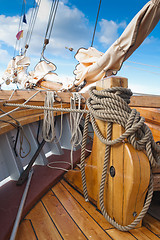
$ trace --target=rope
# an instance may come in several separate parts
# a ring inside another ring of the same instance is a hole
[[[50,61],[44,57],[44,52],[46,48],[46,46],[49,42],[49,41],[53,27],[57,11],[59,2],[59,0],[53,0],[52,3],[50,11],[50,13],[49,17],[46,31],[45,36],[45,37],[42,50],[41,57],[42,58],[43,56],[44,60],[45,60],[50,63]]]
[[[21,106],[16,106],[18,107],[14,109],[1,115],[0,114],[0,118],[4,117],[4,116],[8,115],[13,112],[18,110],[20,108],[26,106],[25,104],[31,100],[33,98],[40,92],[42,91],[40,90],[39,90],[27,100],[22,104],[19,105]],[[8,103],[4,103],[4,106],[8,106],[6,104]],[[14,104],[13,106],[15,106]]]
[[[44,112],[43,126],[42,131],[43,139],[47,142],[51,142],[53,141],[55,137],[54,120],[54,116],[53,111],[49,111],[45,109]],[[54,103],[55,99],[54,101],[54,92],[52,91],[47,91],[46,94],[44,105],[44,106],[48,107],[52,107]]]
[[[23,21],[22,17],[23,19],[23,15],[25,12],[25,5],[26,5],[24,0],[21,1],[23,1],[22,6],[21,15],[18,28],[18,32],[17,33],[21,30],[22,30]],[[16,41],[14,51],[13,57],[15,58],[16,52],[19,47],[18,45],[20,45],[20,41],[16,38]]]
[[[83,113],[80,114],[80,112],[70,112],[70,118],[71,136],[71,165],[71,169],[73,169],[73,152],[74,148],[81,144],[82,139],[82,135],[80,127],[80,122],[83,116]],[[70,105],[72,110],[80,110],[81,106],[81,100],[82,96],[78,94],[78,95],[75,93],[73,93],[73,96],[70,101]],[[77,102],[78,100],[78,106],[76,109]]]
[[[34,0],[33,6],[30,19],[28,29],[25,40],[25,54],[29,46],[29,42],[30,43],[33,31],[37,17],[38,11],[39,11],[39,7],[41,3],[41,0],[38,0],[37,2]]]
[[[93,34],[92,38],[91,47],[93,46],[94,39],[97,25],[99,15],[101,4],[101,0],[100,0],[97,14],[95,25]]]
[[[85,110],[81,109],[78,109],[64,108],[48,107],[44,106],[45,107],[41,106],[27,105],[20,104],[10,103],[4,103],[4,106],[11,106],[21,108],[35,109],[44,110],[54,111],[57,112],[57,111],[62,112],[70,112],[85,113],[89,113],[89,111],[84,109]],[[16,110],[18,109],[14,109],[14,111]],[[12,111],[8,112],[9,113]]]
[[[24,132],[23,128],[18,120],[13,117],[9,114],[6,115],[16,122],[16,124],[12,122],[5,120],[0,119],[0,121],[6,123],[10,124],[14,127],[20,130],[20,145],[19,154],[21,158],[26,158],[24,157],[28,156],[31,151],[31,145],[29,141]],[[23,156],[22,157],[23,146],[22,148],[23,142],[24,136],[29,146],[29,149],[27,153]],[[0,110],[0,111],[4,113],[5,114],[7,113],[1,109]]]
[[[21,158],[25,158],[26,157],[30,154],[31,150],[31,145],[26,135],[25,134],[24,129],[23,131],[23,127],[21,127],[20,130],[20,143],[19,154]],[[28,144],[29,148],[28,152],[26,154],[22,155],[22,151],[24,154],[23,148],[23,144],[24,138],[25,138]]]
[[[61,112],[61,128],[59,137],[57,141],[55,141],[55,144],[59,143],[62,136],[63,128],[63,112]],[[61,109],[62,107],[62,99],[61,101]]]
[[[147,156],[149,160],[151,167],[159,166],[160,154],[160,147],[154,142],[152,134],[150,130],[144,123],[145,120],[135,109],[131,110],[128,105],[130,96],[133,95],[129,89],[119,88],[113,88],[105,90],[99,91],[95,90],[95,88],[91,88],[89,91],[90,97],[87,102],[87,105],[90,112],[86,118],[82,143],[81,158],[81,171],[83,187],[84,196],[87,202],[88,200],[88,195],[86,183],[85,170],[85,149],[87,136],[89,117],[91,118],[92,125],[95,133],[98,137],[106,146],[104,163],[101,182],[99,195],[100,203],[101,210],[104,216],[113,226],[122,231],[128,231],[136,226],[145,215],[150,205],[152,199],[153,193],[153,178],[151,173],[147,197],[143,208],[141,212],[138,216],[130,225],[126,226],[122,226],[117,223],[112,219],[110,218],[105,209],[104,202],[104,190],[108,164],[110,156],[110,146],[122,142],[126,137],[129,143],[133,145],[135,149],[140,150],[145,150]],[[118,139],[111,140],[112,130],[112,122],[119,124],[124,127],[125,133],[121,135]],[[109,122],[108,123],[107,132],[107,138],[104,138],[98,127],[94,118]]]
[[[16,91],[16,89],[14,89],[10,97],[9,98],[10,101]]]

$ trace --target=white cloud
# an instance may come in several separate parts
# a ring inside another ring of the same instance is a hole
[[[18,21],[19,21],[18,17],[14,16],[16,17],[7,17],[3,15],[0,15],[0,41],[4,43],[9,46],[14,46],[16,39],[15,35],[16,35],[18,27]]]
[[[50,47],[48,44],[47,48],[52,49],[52,54],[60,55],[66,51],[64,46],[72,47],[76,49],[82,46],[88,46],[90,39],[90,35],[88,29],[88,21],[82,12],[75,7],[70,7],[66,5],[67,1],[60,1],[59,4],[51,37],[50,42]],[[30,45],[30,53],[37,55],[40,55],[42,48],[43,43],[48,20],[50,11],[51,1],[49,0],[43,0],[41,3],[34,30]],[[18,28],[19,20],[19,16],[9,17],[3,16],[5,15],[0,15],[0,23],[1,27],[0,30],[0,40],[1,42],[13,47],[15,45],[16,37],[15,38]],[[28,25],[23,24],[24,29],[25,27],[23,42],[25,39],[25,35],[27,28],[29,24],[29,20],[31,15],[32,9],[29,9],[26,15]]]
[[[54,55],[60,55],[65,54],[66,50],[65,51],[65,46],[70,47],[74,47],[72,48],[76,49],[83,46],[88,46],[90,38],[90,35],[88,29],[88,21],[85,17],[84,14],[75,7],[70,7],[66,5],[62,2],[60,2],[58,7],[57,14],[55,20],[49,45],[47,47],[48,51]],[[33,37],[31,44],[31,48],[32,52],[37,53],[41,51],[48,20],[48,16],[50,9],[50,5],[48,0],[46,0],[42,2],[42,3],[38,16]]]
[[[7,51],[0,48],[0,57],[1,55],[0,60],[0,64],[4,64],[4,63],[9,61],[10,60],[10,56]],[[0,47],[1,47],[1,46],[0,45]]]
[[[103,44],[105,46],[110,45],[119,37],[118,30],[121,28],[125,28],[126,26],[126,22],[117,23],[111,20],[112,21],[105,20],[107,19],[102,19],[99,24],[100,24],[101,29],[99,33],[98,34],[99,38],[99,42]]]

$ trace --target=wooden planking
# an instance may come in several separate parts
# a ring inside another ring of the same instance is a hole
[[[136,238],[135,237],[130,234],[132,233],[127,232],[123,232],[116,229],[110,229],[106,231],[112,238],[114,240],[135,240]]]
[[[20,226],[17,233],[16,240],[35,240],[37,239],[33,229],[30,221],[26,219],[25,220],[21,222]]]
[[[147,228],[149,229],[157,235],[160,236],[160,221],[157,220],[150,215],[148,214],[147,213],[143,220],[143,225]]]
[[[32,109],[22,109],[24,110],[20,109],[22,110],[16,111],[10,114],[11,116],[17,120],[19,118],[26,117],[24,116],[29,116],[37,114],[40,114],[44,112],[44,110]],[[6,116],[2,118],[2,120],[13,121],[10,117],[6,115]],[[1,115],[4,113],[0,114]]]
[[[115,240],[131,240],[135,239],[142,240],[157,240],[160,238],[157,236],[145,227],[141,227],[141,228],[134,229],[129,231],[130,232],[122,232],[116,229],[111,229],[107,230],[107,233]]]
[[[131,99],[130,106],[135,107],[143,107],[156,108],[160,108],[160,96],[156,95],[158,96],[154,95],[145,95],[147,96],[143,95],[145,96],[132,96]]]
[[[142,96],[132,96],[130,106],[137,107],[148,107],[153,108],[151,107],[160,108],[160,96],[150,95],[144,95]],[[26,100],[28,99],[36,93],[38,91],[32,90],[16,90],[12,97],[13,101],[15,99],[23,98]],[[63,100],[63,102],[70,102],[70,97],[72,96],[72,92],[57,92],[57,94],[60,98],[56,98],[59,102],[61,98]],[[0,90],[0,99],[9,99],[13,91],[11,90]],[[33,99],[35,101],[43,101],[45,97],[46,91],[42,91],[36,95]],[[86,100],[89,96],[88,92],[84,93],[81,93],[84,97]]]
[[[28,99],[36,93],[38,91],[32,90],[17,90],[12,97],[12,100],[17,99],[24,98],[26,100]],[[74,96],[72,92],[57,92],[58,97],[55,99],[60,102],[62,98],[62,100],[63,102],[70,103],[70,97]],[[11,95],[13,91],[11,90],[0,90],[0,99],[3,100],[8,100]],[[44,101],[46,93],[47,92],[43,90],[37,94],[33,99],[33,101]],[[80,94],[86,99],[90,96],[89,95],[88,92]]]
[[[25,220],[21,223],[16,240],[20,240],[22,239],[27,240],[31,239],[35,240],[36,235],[39,240],[58,239],[68,239],[72,240],[77,239],[92,239],[96,240],[101,239],[128,240],[132,240],[136,239],[141,240],[145,240],[150,239],[155,240],[159,239],[158,234],[160,237],[160,222],[159,222],[148,214],[145,217],[143,221],[144,225],[142,228],[134,229],[129,232],[121,232],[114,228],[108,223],[111,228],[107,229],[105,234],[104,228],[105,230],[107,223],[105,223],[105,219],[103,217],[96,209],[93,205],[85,201],[83,197],[69,185],[63,180],[51,189],[55,192],[55,194],[50,190],[35,207],[31,211],[25,218],[30,220]],[[62,236],[61,238],[58,232],[59,230]]]
[[[139,114],[144,117],[147,122],[150,122],[160,125],[160,108],[150,108],[136,107],[136,110],[141,113]],[[131,108],[133,108],[132,106]]]
[[[44,204],[51,217],[55,223],[57,227],[61,233],[62,237],[67,240],[70,240],[72,235],[72,239],[86,239],[86,238],[75,223],[71,218],[69,215],[58,200],[53,193],[54,192],[49,191],[43,198],[42,201]]]
[[[43,119],[44,115],[44,110],[30,109],[18,109],[20,110],[13,112],[15,113],[11,113],[11,117],[12,116],[18,120],[22,126],[30,123],[38,121],[39,119]],[[12,124],[0,122],[0,134],[2,134],[11,130],[15,128],[11,125]],[[15,123],[15,121],[9,119],[12,119],[6,116],[7,117],[2,118],[2,120],[9,120]],[[55,117],[56,116],[61,115],[61,112],[57,111],[58,112],[54,112]],[[59,104],[53,105],[58,108],[61,107],[61,104]],[[67,104],[66,104],[62,104],[64,105],[62,106],[66,108],[70,106]],[[5,110],[8,110],[8,108],[7,106]],[[36,106],[36,101],[35,104]],[[13,107],[12,109],[14,109]],[[64,113],[65,115],[65,112]]]
[[[39,119],[43,119],[44,114],[42,112],[41,114],[37,114],[29,116],[28,116],[21,118],[17,119],[20,123],[22,126],[33,122],[39,121]],[[8,123],[4,123],[0,124],[0,134],[2,134],[11,130],[15,128],[14,127]]]
[[[134,229],[130,231],[136,238],[136,239],[141,240],[151,240],[149,239],[155,240],[159,240],[159,237],[158,237],[149,230],[147,228],[143,227],[142,228],[136,229]]]
[[[79,204],[64,187],[61,183],[59,183],[52,188],[52,189],[55,194],[60,200],[63,205],[70,214],[71,216],[78,225],[88,239],[98,239],[96,240],[103,239],[110,239],[110,238],[100,226],[93,220],[91,216],[88,215],[88,214]]]
[[[83,196],[72,188],[68,183],[63,180],[61,182],[66,188],[70,193],[83,207],[102,228],[106,230],[114,227],[103,217],[103,215],[95,208],[96,207],[89,202],[86,202]]]
[[[13,100],[23,98],[26,100],[28,99],[36,93],[38,91],[32,90],[16,90],[13,95],[11,99]],[[0,98],[1,100],[5,100],[9,99],[11,95],[13,92],[13,90],[0,90]],[[44,100],[45,96],[45,91],[41,91],[43,92],[39,92],[34,98],[33,97],[34,101],[40,101]]]
[[[150,129],[154,138],[154,141],[160,141],[160,125],[155,124],[151,123],[146,122],[148,123],[146,123],[147,125]]]
[[[36,233],[39,240],[50,239],[58,240],[62,239],[56,228],[54,224],[48,215],[48,214],[43,206],[41,202],[39,202],[32,210],[27,216],[26,218],[31,220]]]

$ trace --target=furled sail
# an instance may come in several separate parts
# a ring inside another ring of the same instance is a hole
[[[154,28],[158,22],[160,18],[160,0],[151,0],[142,8],[132,20],[122,34],[111,46],[107,51],[103,54],[99,52],[94,48],[85,49],[83,48],[79,49],[75,56],[75,57],[79,62],[74,72],[76,76],[75,84],[77,85],[81,84],[85,80],[89,84],[96,81],[102,79],[106,75],[116,74],[120,69],[124,61],[129,58],[129,57],[141,44],[144,40],[151,32]]]
[[[2,78],[7,85],[9,85],[11,81],[12,82],[21,82],[21,77],[22,75],[24,80],[24,76],[27,76],[27,69],[30,64],[30,60],[29,57],[23,56],[25,55],[19,56],[19,55],[17,56],[11,60],[10,61],[2,77]]]

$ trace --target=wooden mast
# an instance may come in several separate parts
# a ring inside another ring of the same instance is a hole
[[[113,219],[119,224],[124,226],[130,224],[142,210],[150,178],[150,167],[148,159],[144,153],[140,151],[135,150],[127,141],[115,145],[111,147],[110,162],[108,168],[106,179],[106,183],[104,191],[105,205],[106,210],[109,216]],[[102,143],[94,133],[93,145],[91,154],[86,160],[86,167],[85,167],[87,187],[88,191],[89,199],[96,204],[100,210],[99,201],[99,191],[103,167],[105,150],[105,144]],[[128,88],[128,81],[126,78],[118,77],[109,77],[111,78],[104,79],[98,82],[96,86],[97,90],[100,90],[113,87],[121,87]],[[81,175],[80,170],[70,170],[65,177],[67,181],[68,181],[81,192],[83,191],[82,186]],[[113,123],[112,132],[112,139],[118,138],[124,131],[123,127],[118,124]],[[98,126],[104,137],[106,137],[107,133],[107,122],[96,120]],[[113,169],[114,174],[111,173]]]

